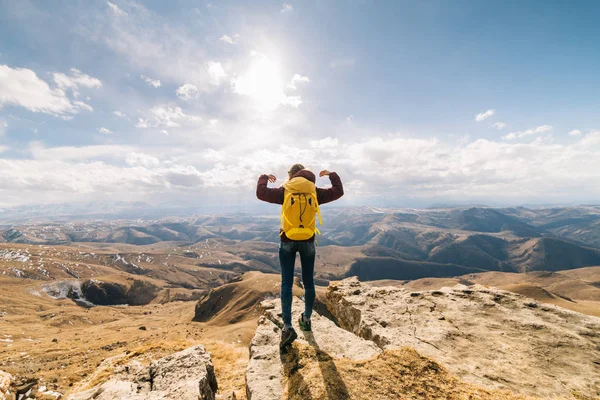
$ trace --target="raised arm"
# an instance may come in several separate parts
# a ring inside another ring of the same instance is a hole
[[[283,204],[284,196],[284,187],[274,188],[268,188],[267,186],[270,179],[273,183],[276,180],[274,176],[270,175],[262,174],[258,180],[256,194],[258,199],[267,202],[277,204]]]
[[[343,196],[344,192],[342,183],[340,178],[337,173],[333,172],[326,171],[322,171],[319,176],[329,175],[332,186],[331,188],[317,188],[317,200],[319,204],[324,204],[338,199]]]

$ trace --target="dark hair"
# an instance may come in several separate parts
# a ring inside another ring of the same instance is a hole
[[[294,164],[290,169],[288,172],[290,180],[296,173],[297,173],[305,168],[304,167],[302,164]]]

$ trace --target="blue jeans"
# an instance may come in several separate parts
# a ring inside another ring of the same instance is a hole
[[[292,292],[296,255],[297,251],[300,255],[302,270],[302,279],[305,291],[305,308],[304,315],[307,320],[311,317],[312,311],[316,296],[314,284],[314,273],[315,257],[316,251],[314,242],[280,242],[279,255],[282,279],[281,288],[281,296],[282,314],[284,325],[291,326],[292,309]]]

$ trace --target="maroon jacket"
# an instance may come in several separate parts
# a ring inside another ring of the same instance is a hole
[[[284,200],[284,193],[285,189],[283,187],[273,188],[268,188],[268,175],[264,174],[259,177],[257,185],[257,198],[270,203],[282,205]],[[332,186],[331,188],[316,188],[317,198],[318,204],[320,205],[328,203],[338,199],[344,194],[342,183],[340,177],[333,171],[329,176]],[[302,177],[314,183],[316,182],[316,177],[311,171],[305,170],[301,170],[292,177]],[[281,233],[281,241],[290,242],[291,240],[286,237],[285,233]],[[314,241],[314,235],[312,238],[306,241]]]

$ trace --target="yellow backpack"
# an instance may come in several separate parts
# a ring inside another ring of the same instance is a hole
[[[315,234],[321,234],[316,225],[316,221],[317,215],[322,226],[322,221],[316,194],[316,187],[314,183],[302,177],[296,177],[287,182],[283,186],[285,189],[281,215],[281,227],[287,238],[297,241],[311,239]]]

